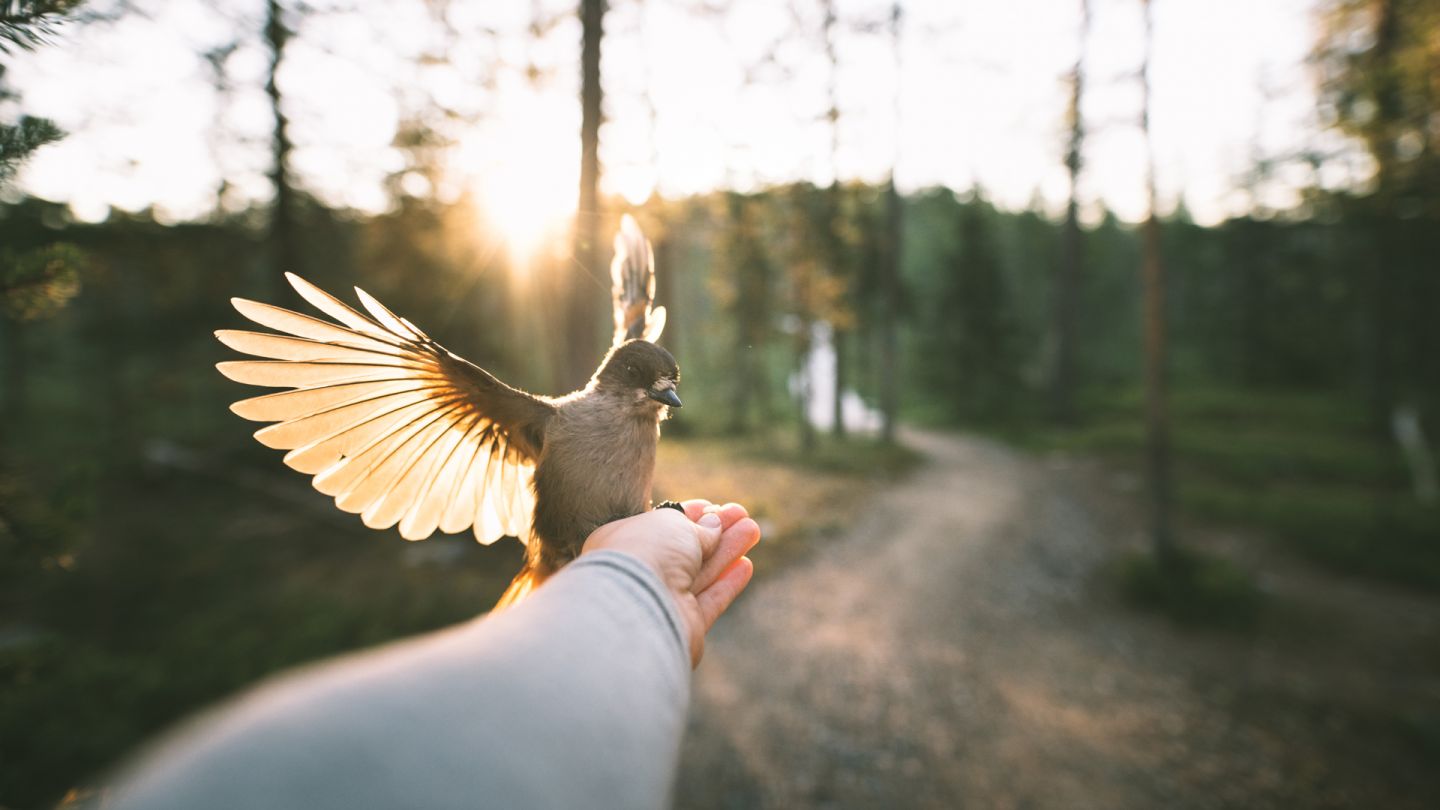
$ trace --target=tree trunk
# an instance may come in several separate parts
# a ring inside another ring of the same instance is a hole
[[[1395,131],[1403,117],[1402,91],[1397,82],[1396,50],[1401,22],[1395,0],[1381,0],[1378,5],[1370,68],[1375,76],[1377,109],[1370,139],[1372,153],[1376,160],[1376,191],[1373,198],[1376,208],[1371,220],[1375,248],[1373,254],[1375,269],[1371,275],[1372,361],[1372,418],[1375,435],[1387,452],[1392,452],[1389,431],[1390,418],[1398,401],[1400,382],[1397,378],[1394,347],[1398,327],[1396,294],[1399,265],[1392,231],[1397,215],[1395,202],[1400,190]]]
[[[1145,0],[1145,55],[1142,71],[1143,96],[1141,122],[1147,153],[1146,185],[1148,214],[1142,233],[1142,267],[1144,323],[1146,462],[1151,537],[1156,557],[1162,567],[1167,567],[1174,561],[1174,542],[1171,523],[1172,490],[1166,369],[1167,365],[1164,274],[1161,246],[1161,228],[1156,211],[1157,201],[1154,165],[1154,152],[1149,118],[1151,98],[1150,71],[1153,24],[1151,0]]]
[[[571,264],[562,293],[567,301],[565,383],[570,386],[583,385],[599,360],[597,340],[597,295],[590,279],[609,278],[603,266],[600,226],[598,135],[603,115],[603,93],[601,81],[601,48],[606,0],[581,0],[579,12],[582,26],[581,80],[581,167],[574,241],[575,263]]]
[[[848,266],[840,235],[841,197],[838,160],[839,142],[838,57],[835,40],[838,19],[834,0],[825,0],[823,5],[825,16],[823,26],[824,48],[829,69],[827,117],[830,129],[830,158],[832,177],[825,196],[825,211],[824,236],[827,242],[825,253],[828,274],[842,281],[842,289],[847,290],[850,286],[847,270]],[[848,381],[848,357],[845,350],[846,332],[838,317],[831,317],[831,340],[835,365],[832,377],[832,435],[840,439],[846,432],[843,416],[843,394]],[[849,294],[842,293],[838,306],[843,307],[851,299]]]
[[[288,171],[288,163],[293,147],[288,131],[288,121],[283,108],[283,98],[277,80],[291,32],[284,23],[284,12],[278,0],[268,0],[265,35],[271,56],[266,86],[274,120],[272,136],[272,166],[271,177],[275,195],[271,210],[269,229],[271,264],[263,279],[262,292],[272,296],[280,288],[279,279],[283,272],[304,273],[294,228],[295,194]]]
[[[798,426],[800,447],[803,454],[807,457],[813,453],[816,445],[816,432],[810,417],[810,408],[815,382],[810,372],[810,352],[813,345],[812,336],[814,324],[808,320],[803,320],[800,325],[800,331],[796,344],[796,353],[798,360],[799,419]]]
[[[850,360],[847,349],[850,342],[848,330],[837,328],[832,329],[832,343],[835,363],[833,379],[834,384],[832,408],[832,435],[837,438],[843,438],[846,434],[846,427],[844,423],[843,404],[845,391],[849,385],[849,366]]]
[[[1066,160],[1070,184],[1070,191],[1062,237],[1062,256],[1056,288],[1055,308],[1056,354],[1052,392],[1052,408],[1056,422],[1072,425],[1076,420],[1074,396],[1078,383],[1076,348],[1080,300],[1081,268],[1083,249],[1083,236],[1078,219],[1078,180],[1082,165],[1082,149],[1085,134],[1081,106],[1083,100],[1085,48],[1090,26],[1089,0],[1081,0],[1081,18],[1079,34],[1079,51],[1071,75],[1070,130]]]
[[[897,325],[899,305],[904,216],[903,202],[895,183],[895,168],[900,152],[899,143],[900,95],[898,85],[895,94],[895,118],[897,122],[897,145],[886,190],[886,220],[883,259],[880,271],[877,328],[879,336],[879,398],[882,421],[881,426],[881,440],[892,444],[895,440],[900,388]],[[898,75],[901,63],[901,33],[902,5],[897,1],[892,7],[891,25],[892,45]]]

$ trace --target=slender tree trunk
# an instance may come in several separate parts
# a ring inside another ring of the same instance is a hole
[[[1146,184],[1148,214],[1142,230],[1142,270],[1144,321],[1146,460],[1151,538],[1157,559],[1164,568],[1174,560],[1174,541],[1171,522],[1172,489],[1167,386],[1167,362],[1164,271],[1161,246],[1161,228],[1156,211],[1157,203],[1154,150],[1149,120],[1151,100],[1150,68],[1153,39],[1152,1],[1145,0],[1145,56],[1142,71],[1143,96],[1141,122],[1147,153]]]
[[[887,244],[880,288],[879,324],[880,348],[879,382],[882,423],[881,438],[886,443],[894,443],[898,416],[900,387],[898,333],[897,325],[899,304],[904,218],[903,199],[898,192],[892,173],[886,192]]]
[[[1075,394],[1078,385],[1077,342],[1083,250],[1083,237],[1078,218],[1078,181],[1082,165],[1082,152],[1085,133],[1081,105],[1083,100],[1085,48],[1090,26],[1089,0],[1080,0],[1081,12],[1078,56],[1071,75],[1071,97],[1069,110],[1070,130],[1066,159],[1070,188],[1062,240],[1062,257],[1055,298],[1056,354],[1052,392],[1052,408],[1055,419],[1062,424],[1072,424],[1076,421]]]
[[[837,438],[844,438],[847,430],[844,420],[843,404],[845,392],[849,386],[850,360],[848,349],[850,342],[850,331],[836,328],[831,331],[835,362],[834,385],[832,408],[832,435]]]
[[[1395,200],[1400,191],[1395,131],[1403,117],[1402,89],[1397,82],[1396,50],[1402,22],[1395,0],[1381,0],[1378,4],[1371,70],[1375,77],[1377,106],[1370,143],[1376,162],[1376,191],[1373,197],[1376,209],[1370,223],[1374,240],[1371,315],[1373,321],[1372,370],[1372,417],[1377,438],[1388,453],[1396,451],[1390,441],[1390,419],[1398,400],[1399,381],[1396,374],[1395,336],[1399,328],[1396,293],[1401,268],[1393,232],[1396,215]]]
[[[816,447],[816,431],[811,419],[810,406],[814,393],[815,381],[811,374],[809,362],[813,343],[812,339],[813,321],[805,320],[800,325],[800,331],[796,344],[796,353],[799,360],[798,376],[799,390],[799,422],[798,426],[800,447],[804,455],[809,456]]]
[[[581,0],[579,11],[582,25],[581,80],[581,165],[574,255],[579,267],[571,266],[563,292],[567,300],[565,383],[574,386],[583,385],[598,360],[596,309],[597,296],[590,280],[606,277],[601,246],[600,225],[598,136],[603,114],[603,91],[601,81],[601,48],[607,0]]]
[[[295,232],[295,195],[289,174],[288,164],[293,145],[288,132],[289,121],[284,111],[283,98],[277,79],[291,33],[283,20],[284,12],[278,0],[268,0],[265,33],[270,55],[266,86],[274,120],[272,136],[272,163],[271,178],[275,194],[270,216],[269,235],[271,262],[263,280],[262,290],[271,295],[280,288],[279,279],[283,272],[304,273]]]
[[[899,124],[901,109],[899,81],[895,93],[896,147],[885,197],[886,213],[885,237],[879,289],[878,316],[879,348],[879,396],[881,415],[881,439],[887,443],[894,443],[898,416],[900,380],[897,325],[899,305],[904,216],[903,201],[896,186],[895,172],[900,152]],[[897,2],[892,6],[891,31],[897,78],[901,68],[901,34],[902,4]]]
[[[830,159],[832,178],[825,195],[825,228],[827,269],[830,275],[843,281],[842,289],[849,289],[848,264],[841,241],[840,220],[842,212],[838,162],[839,140],[838,60],[835,38],[838,19],[834,0],[824,0],[824,49],[829,69],[827,118],[830,130]],[[847,331],[840,322],[841,318],[831,318],[831,339],[835,366],[832,378],[832,435],[840,439],[846,432],[843,416],[843,397],[848,381]],[[841,296],[841,306],[850,299],[848,292]]]

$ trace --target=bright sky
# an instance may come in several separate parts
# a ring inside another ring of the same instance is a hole
[[[604,52],[607,123],[601,132],[605,187],[638,202],[655,189],[668,196],[806,178],[882,179],[896,153],[901,187],[980,185],[1003,206],[1022,208],[1038,196],[1057,211],[1068,190],[1063,166],[1065,75],[1075,58],[1080,0],[907,0],[899,74],[886,28],[889,0],[840,0],[839,153],[832,166],[825,110],[829,68],[819,44],[820,14],[812,0],[740,0],[727,4],[689,0],[612,0]],[[571,0],[508,2],[451,0],[449,36],[420,0],[363,3],[320,0],[290,48],[281,78],[297,144],[293,167],[303,184],[331,203],[378,211],[387,204],[380,181],[404,165],[390,145],[399,122],[439,100],[456,114],[442,125],[457,141],[440,195],[477,188],[501,221],[519,229],[573,209],[578,168],[578,28]],[[10,58],[6,76],[22,103],[0,103],[0,119],[24,112],[51,117],[73,134],[37,155],[20,177],[24,190],[70,204],[83,219],[103,218],[108,205],[132,210],[152,205],[172,220],[198,216],[212,209],[224,176],[229,207],[267,198],[269,111],[263,89],[266,55],[259,37],[262,1],[139,0],[146,13],[67,32],[56,46]],[[1168,209],[1181,197],[1198,220],[1210,223],[1246,209],[1250,198],[1237,188],[1257,154],[1274,158],[1333,143],[1314,123],[1315,94],[1304,60],[1314,40],[1312,0],[1155,0],[1154,127],[1162,201]],[[1143,147],[1137,127],[1142,24],[1140,0],[1094,0],[1084,112],[1092,130],[1080,192],[1093,211],[1101,199],[1128,220],[1143,215]],[[1310,178],[1298,165],[1283,169],[1261,191],[1262,203],[1284,207]],[[239,38],[239,45],[223,64],[232,90],[217,95],[203,52]],[[528,32],[536,16],[560,20],[538,39]],[[449,55],[449,63],[415,59],[426,53]]]

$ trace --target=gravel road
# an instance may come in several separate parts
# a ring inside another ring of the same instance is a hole
[[[1098,573],[1122,543],[1073,470],[1063,473],[983,439],[911,432],[905,437],[931,460],[906,482],[877,494],[868,516],[845,535],[827,539],[813,555],[757,583],[713,633],[695,684],[695,702],[675,798],[681,808],[925,807],[1038,808],[1265,807],[1424,807],[1440,793],[1405,730],[1363,707],[1375,668],[1329,672],[1334,655],[1226,635],[1188,634],[1117,605]],[[1433,670],[1425,670],[1417,691],[1424,711],[1438,710],[1440,693]],[[1434,604],[1416,633],[1433,644],[1437,640]],[[1360,690],[1355,700],[1336,698],[1336,690]]]

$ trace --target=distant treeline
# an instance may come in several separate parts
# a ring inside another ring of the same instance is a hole
[[[1397,402],[1414,403],[1433,423],[1440,391],[1440,335],[1437,230],[1424,218],[1388,221],[1366,217],[1362,200],[1330,200],[1323,215],[1235,219],[1214,227],[1197,226],[1181,211],[1163,224],[1175,379],[1179,381],[1342,392],[1368,402],[1378,426]],[[211,443],[225,404],[241,392],[209,369],[226,355],[209,331],[239,324],[227,301],[236,294],[304,308],[267,260],[263,210],[194,223],[163,224],[146,214],[117,213],[99,224],[75,223],[61,206],[26,199],[0,209],[0,244],[16,250],[58,242],[77,245],[87,257],[80,295],[59,317],[37,323],[5,322],[3,339],[8,433],[24,432],[28,420],[64,418],[115,451],[152,436]],[[884,189],[860,184],[833,190],[796,184],[746,195],[726,191],[676,202],[652,202],[638,212],[657,247],[661,300],[673,310],[667,340],[681,361],[689,404],[677,429],[746,430],[761,420],[793,419],[787,380],[808,344],[802,325],[823,320],[837,329],[845,385],[877,399],[876,285],[888,239]],[[1055,278],[1061,250],[1061,224],[1037,211],[1003,212],[978,195],[933,188],[904,200],[899,354],[905,413],[934,421],[1043,419],[1055,348]],[[512,268],[502,242],[465,201],[449,206],[407,198],[391,213],[371,217],[331,210],[305,199],[299,207],[300,273],[344,297],[352,284],[364,287],[455,351],[537,390],[553,391],[561,329],[551,298],[564,273],[583,273],[594,286],[597,312],[607,307],[607,268],[584,268],[549,253],[527,268]],[[1081,291],[1076,300],[1078,385],[1083,389],[1132,385],[1140,376],[1139,240],[1135,228],[1108,215],[1084,232]]]

